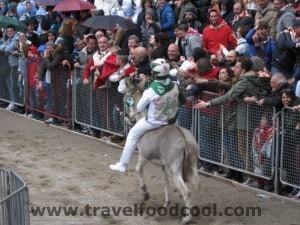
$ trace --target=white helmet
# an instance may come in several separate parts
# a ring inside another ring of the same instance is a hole
[[[164,77],[169,75],[170,70],[170,66],[166,61],[166,60],[162,58],[160,58],[153,60],[150,64],[150,66],[154,75],[158,77]]]

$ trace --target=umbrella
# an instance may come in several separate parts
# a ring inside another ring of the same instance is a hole
[[[36,1],[37,5],[48,6],[55,6],[59,3],[65,0],[38,0]]]
[[[0,27],[5,28],[9,25],[10,25],[14,26],[16,30],[21,31],[26,31],[27,29],[27,27],[24,22],[19,21],[16,17],[2,16],[0,18]]]
[[[69,11],[77,11],[86,10],[95,9],[96,7],[92,4],[89,2],[82,0],[65,0],[67,1],[63,1],[57,4],[53,10],[56,11],[62,11],[60,12]]]
[[[124,18],[124,17],[108,15],[106,16],[94,16],[89,18],[82,23],[82,25],[96,29],[116,29],[121,28],[128,29],[132,29],[136,28],[136,25],[127,19]]]

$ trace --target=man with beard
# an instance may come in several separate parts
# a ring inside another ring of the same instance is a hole
[[[237,57],[239,56],[237,51],[235,50],[230,50],[224,58],[220,60],[219,65],[222,66],[229,66],[233,71],[233,68],[236,63]]]

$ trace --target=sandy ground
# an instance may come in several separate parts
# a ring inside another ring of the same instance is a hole
[[[61,215],[51,216],[45,210],[45,215],[30,216],[31,225],[56,225],[60,224],[73,225],[103,225],[107,224],[154,225],[160,224],[167,225],[180,224],[180,216],[176,215],[176,206],[182,207],[182,197],[171,182],[171,196],[173,211],[158,211],[163,202],[163,195],[160,169],[151,164],[147,165],[145,173],[151,198],[143,207],[147,210],[141,214],[134,210],[141,209],[142,197],[134,171],[136,160],[135,156],[128,172],[124,176],[109,170],[108,165],[119,158],[120,149],[95,139],[84,136],[39,122],[0,109],[0,165],[15,171],[28,183],[30,199],[30,207],[44,207],[61,209]],[[300,204],[269,195],[264,198],[257,196],[258,193],[237,184],[206,176],[200,174],[202,183],[201,190],[192,197],[201,214],[194,217],[193,224],[204,224],[219,225],[228,224],[235,225],[239,224],[290,225],[300,224]],[[77,207],[76,216],[65,216],[63,209],[58,207]],[[247,207],[259,207],[262,215],[246,216]],[[234,209],[238,215],[232,216],[224,216],[224,209],[233,209],[229,213]]]

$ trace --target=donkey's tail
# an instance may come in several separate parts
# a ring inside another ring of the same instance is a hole
[[[200,186],[200,180],[199,175],[197,171],[198,148],[198,145],[194,137],[191,133],[191,132],[183,128],[180,128],[181,131],[184,137],[185,143],[184,157],[183,164],[183,177],[184,181],[189,183],[193,189],[195,191],[199,190]]]

